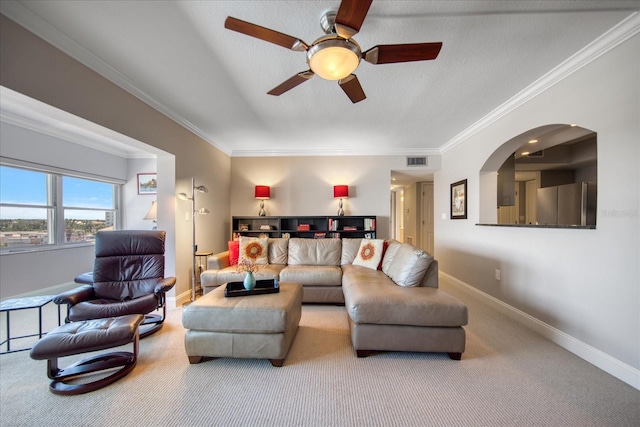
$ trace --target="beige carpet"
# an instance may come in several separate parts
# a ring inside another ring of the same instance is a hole
[[[48,392],[45,361],[32,361],[26,352],[0,355],[0,426],[357,426],[640,426],[640,392],[503,316],[466,294],[458,294],[470,307],[470,323],[467,328],[467,349],[461,361],[452,361],[446,355],[414,353],[380,353],[364,359],[356,358],[350,344],[344,307],[305,305],[299,331],[283,368],[273,368],[267,360],[217,359],[190,366],[183,349],[184,330],[181,325],[181,309],[171,310],[164,328],[158,333],[142,340],[138,365],[130,375],[107,388],[80,396],[57,396]],[[13,325],[37,327],[27,311],[12,314]],[[52,323],[54,318],[52,306],[46,316]],[[62,366],[74,360],[66,358],[60,361]]]

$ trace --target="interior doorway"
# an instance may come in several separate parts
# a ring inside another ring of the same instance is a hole
[[[420,226],[420,244],[421,248],[430,254],[434,254],[434,187],[433,182],[423,182],[421,185],[421,203],[420,218],[419,222]]]
[[[390,237],[400,242],[404,242],[404,222],[403,218],[404,204],[404,188],[392,188],[390,194],[391,198],[390,203]]]

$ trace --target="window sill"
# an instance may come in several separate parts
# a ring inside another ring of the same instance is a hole
[[[94,242],[88,242],[86,243],[82,243],[63,245],[55,245],[30,248],[25,248],[5,249],[0,252],[0,256],[11,255],[52,251],[72,249],[87,247],[95,246]]]

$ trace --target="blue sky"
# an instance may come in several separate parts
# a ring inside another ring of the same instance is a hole
[[[43,206],[47,204],[46,179],[46,173],[37,172],[2,166],[0,170],[0,200],[4,203],[15,203],[37,205]],[[63,177],[63,205],[71,207],[111,208],[113,204],[112,184],[69,177]],[[0,219],[45,219],[45,211],[41,209],[9,208],[3,207],[0,213]],[[76,219],[104,219],[104,214],[99,212],[79,211],[66,213]]]

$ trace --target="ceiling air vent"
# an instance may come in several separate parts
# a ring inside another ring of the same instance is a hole
[[[425,156],[421,157],[407,157],[407,166],[427,166],[427,158],[428,157]]]

